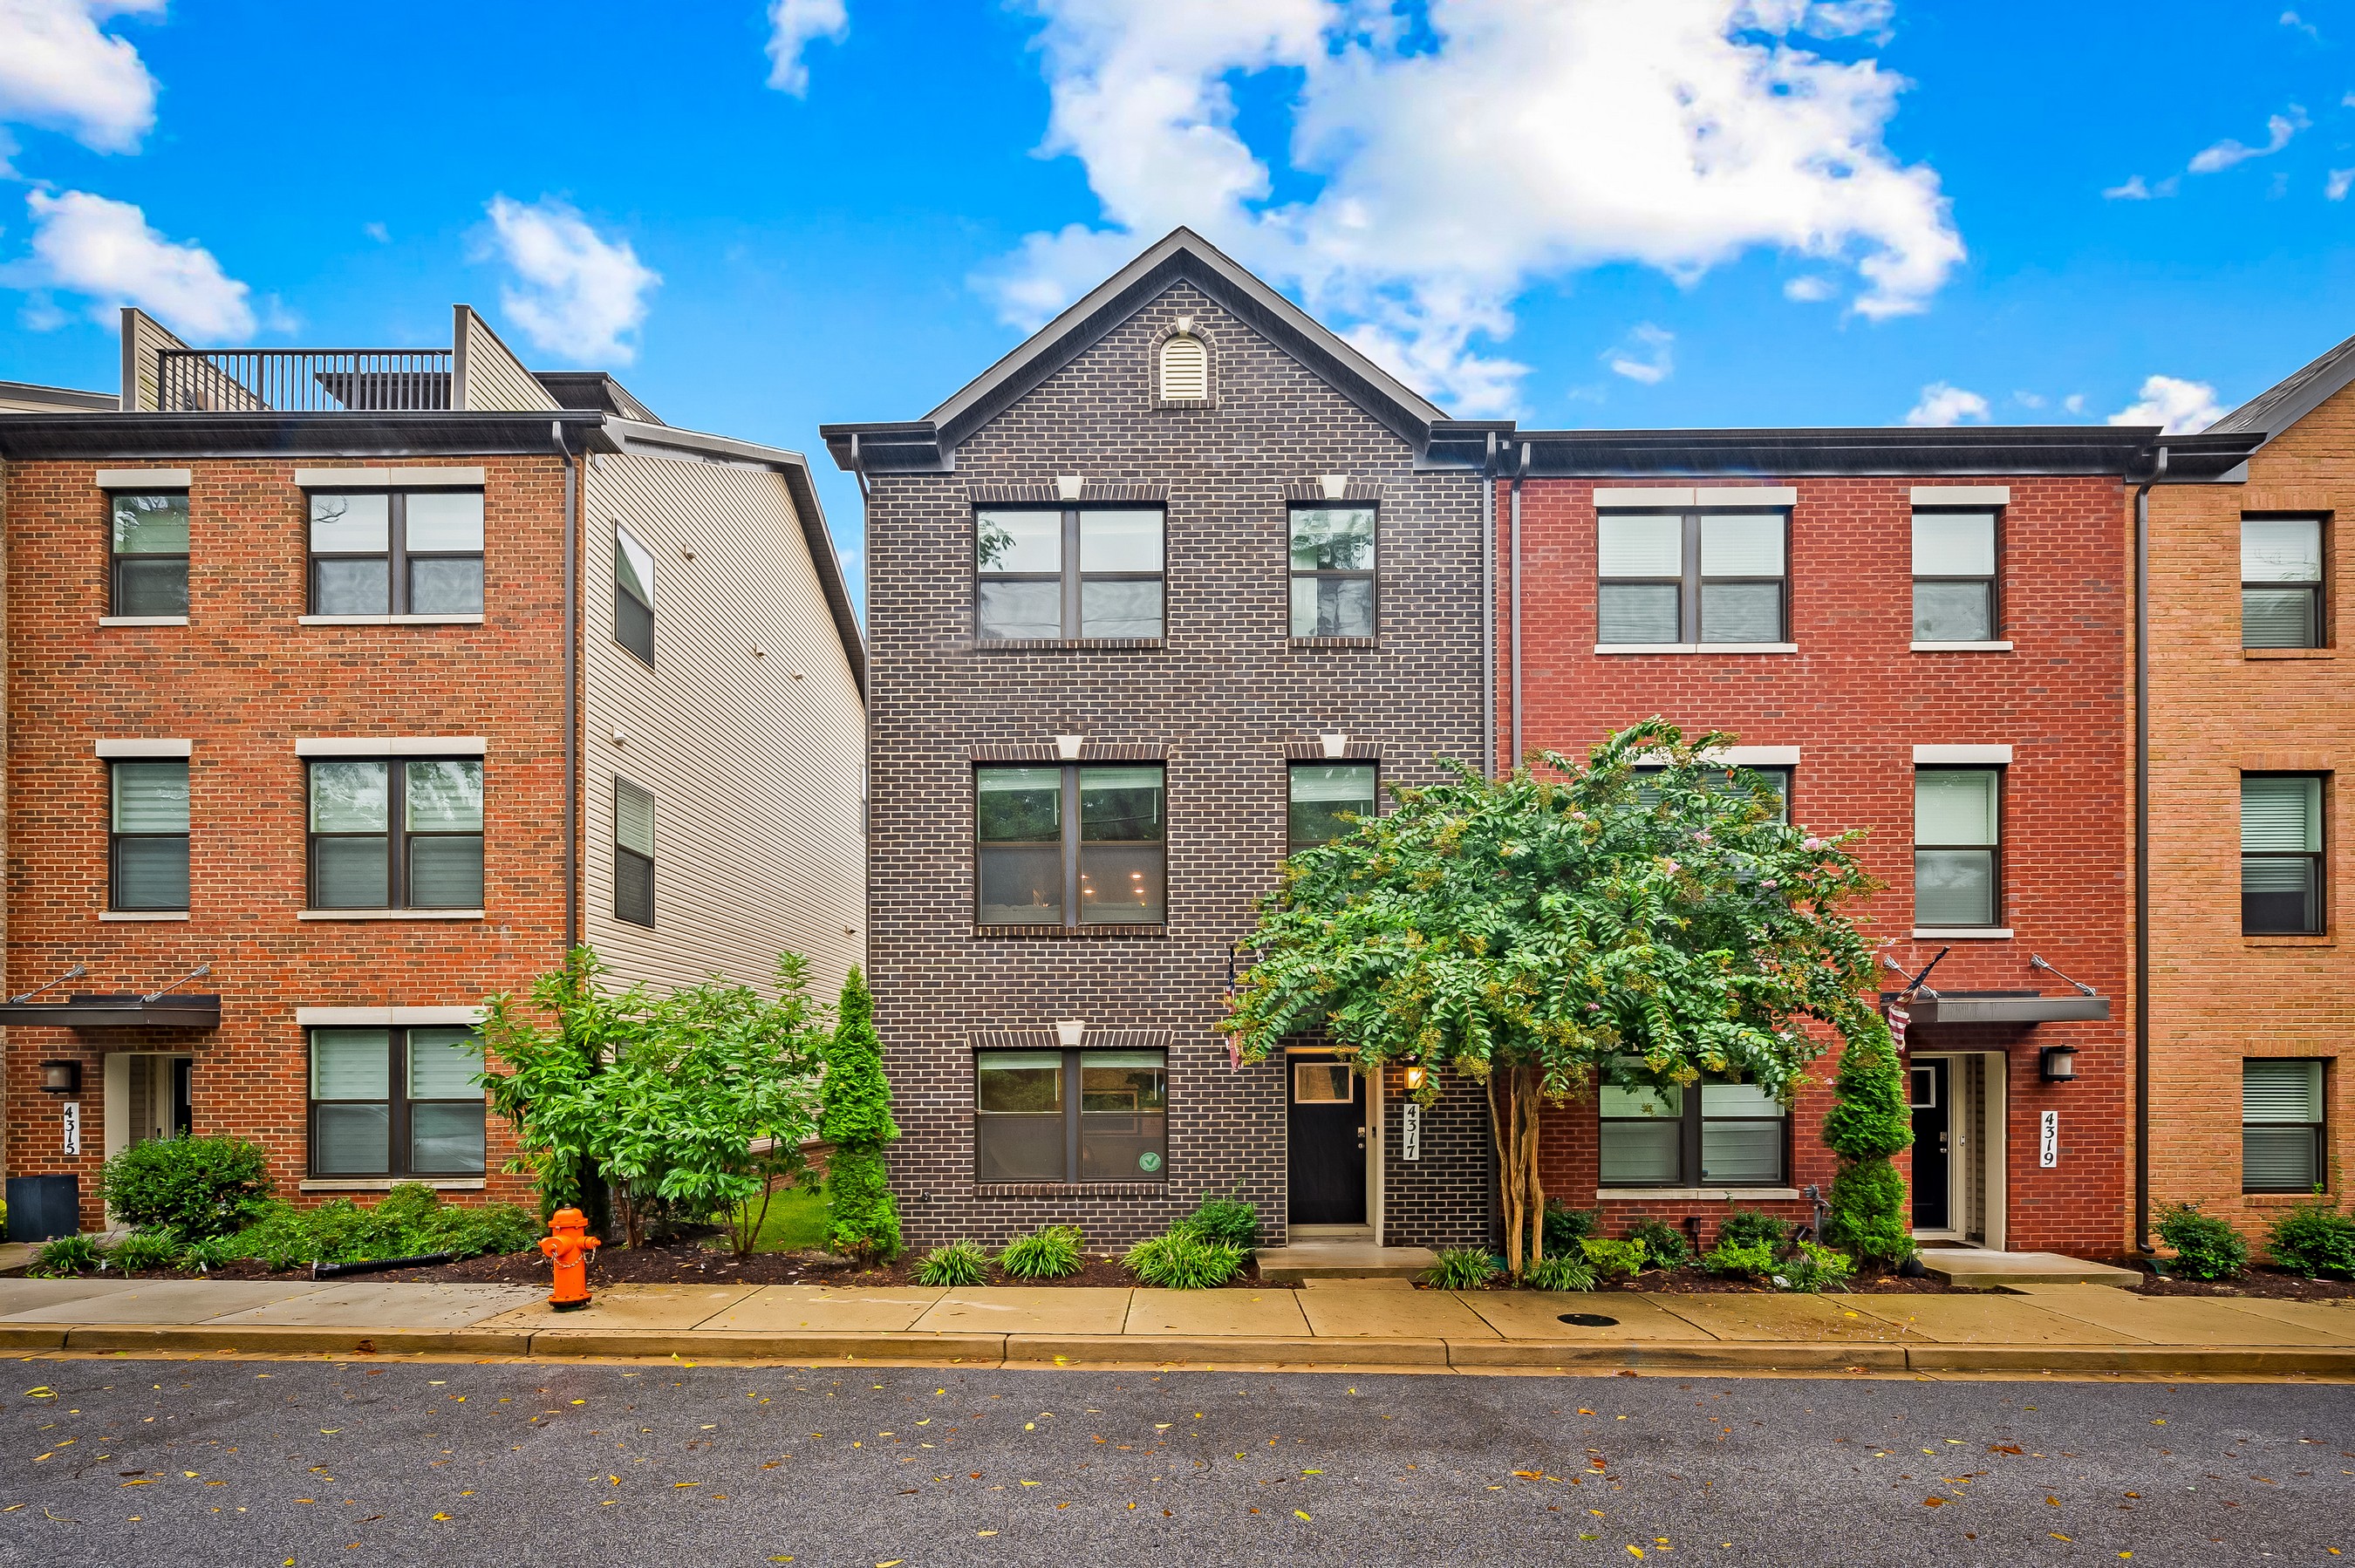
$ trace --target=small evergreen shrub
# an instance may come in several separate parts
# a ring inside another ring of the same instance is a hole
[[[2210,1280],[2235,1278],[2245,1272],[2248,1257],[2247,1243],[2226,1221],[2200,1212],[2195,1205],[2183,1202],[2164,1211],[2157,1228],[2161,1239],[2177,1252],[2176,1268],[2188,1278]]]
[[[1700,1259],[1700,1266],[1710,1273],[1728,1277],[1756,1277],[1765,1275],[1774,1270],[1775,1264],[1774,1248],[1762,1243],[1742,1243],[1721,1239],[1715,1247]]]
[[[1644,1241],[1633,1239],[1614,1241],[1589,1236],[1581,1244],[1584,1261],[1604,1277],[1631,1277],[1646,1267],[1646,1249]]]
[[[1784,1262],[1772,1277],[1780,1289],[1813,1294],[1829,1290],[1844,1290],[1855,1269],[1853,1262],[1842,1253],[1810,1241],[1801,1241],[1793,1256]]]
[[[1577,1253],[1581,1242],[1599,1232],[1601,1221],[1600,1209],[1573,1209],[1559,1200],[1547,1200],[1543,1220],[1543,1243],[1545,1253],[1569,1255]]]
[[[1673,1269],[1684,1265],[1691,1253],[1688,1240],[1682,1232],[1662,1221],[1655,1219],[1640,1221],[1628,1231],[1628,1239],[1642,1242],[1651,1266],[1666,1269]]]
[[[828,1162],[827,1188],[832,1200],[828,1250],[862,1261],[890,1260],[900,1252],[900,1228],[882,1150],[900,1135],[890,1115],[890,1087],[881,1066],[879,1040],[873,1024],[871,995],[858,966],[849,969],[840,995],[836,1029],[826,1050],[826,1070],[821,1083],[823,1136],[834,1145]]]
[[[1823,1124],[1822,1139],[1839,1157],[1839,1167],[1828,1195],[1827,1238],[1850,1247],[1859,1258],[1892,1266],[1914,1254],[1906,1185],[1890,1160],[1913,1143],[1912,1113],[1905,1073],[1885,1021],[1869,1014],[1864,1026],[1846,1041],[1833,1084],[1835,1101]]]
[[[135,1231],[167,1230],[191,1241],[233,1232],[245,1225],[272,1191],[265,1150],[256,1144],[232,1136],[191,1136],[133,1144],[104,1163],[100,1175],[101,1194],[110,1210]]]
[[[1771,1253],[1779,1251],[1789,1242],[1792,1229],[1788,1221],[1758,1210],[1732,1210],[1721,1222],[1716,1237],[1718,1246],[1745,1247],[1764,1244]]]
[[[1594,1288],[1598,1279],[1594,1271],[1582,1257],[1563,1253],[1546,1255],[1525,1273],[1523,1283],[1529,1288],[1546,1291],[1589,1291]]]
[[[1011,1239],[998,1255],[997,1264],[1006,1274],[1019,1278],[1057,1278],[1078,1273],[1083,1268],[1082,1232],[1077,1225],[1047,1225],[1035,1232]]]
[[[932,1250],[917,1265],[914,1277],[919,1285],[956,1287],[975,1285],[985,1283],[989,1259],[985,1249],[973,1241],[959,1241]]]
[[[1175,1289],[1205,1289],[1225,1285],[1241,1272],[1246,1254],[1241,1247],[1209,1240],[1183,1228],[1135,1243],[1124,1255],[1124,1264],[1146,1285]]]
[[[2269,1230],[2267,1247],[2273,1262],[2286,1270],[2310,1277],[2355,1277],[2355,1220],[2322,1203],[2295,1208],[2275,1218]]]
[[[1257,1207],[1234,1196],[1206,1200],[1190,1216],[1173,1228],[1173,1232],[1182,1230],[1205,1242],[1218,1243],[1249,1251],[1256,1245],[1258,1232]]]
[[[55,1278],[73,1277],[99,1271],[105,1265],[106,1254],[95,1238],[84,1234],[53,1239],[42,1246],[25,1271],[28,1277]]]
[[[1423,1282],[1437,1288],[1451,1290],[1469,1290],[1484,1288],[1493,1278],[1503,1272],[1502,1263],[1482,1247],[1444,1248],[1436,1253],[1434,1265],[1420,1276]]]
[[[179,1266],[186,1245],[173,1232],[164,1230],[151,1230],[133,1232],[107,1253],[110,1265],[128,1273],[170,1269]]]

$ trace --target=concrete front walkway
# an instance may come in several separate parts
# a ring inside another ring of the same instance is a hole
[[[1861,1296],[1422,1291],[1377,1281],[1318,1280],[1310,1287],[1177,1292],[1146,1288],[1018,1287],[846,1289],[802,1285],[613,1285],[583,1312],[556,1314],[531,1286],[348,1282],[0,1280],[0,1350],[133,1353],[401,1353],[707,1358],[798,1361],[867,1360],[958,1364],[1328,1366],[1600,1371],[2126,1371],[2355,1377],[2355,1304],[2142,1296],[2102,1285],[2062,1285],[2007,1294]]]

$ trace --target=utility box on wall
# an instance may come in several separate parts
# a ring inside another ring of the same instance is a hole
[[[7,1214],[6,1239],[12,1243],[37,1243],[80,1233],[79,1176],[68,1174],[7,1178],[5,1188]]]

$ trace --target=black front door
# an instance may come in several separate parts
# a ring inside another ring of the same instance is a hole
[[[1366,1220],[1366,1083],[1339,1055],[1289,1055],[1288,1060],[1289,1222],[1295,1224],[1362,1225]]]
[[[1950,1061],[1945,1058],[1913,1061],[1909,1068],[1913,1125],[1913,1220],[1915,1229],[1940,1230],[1951,1227],[1949,1146],[1950,1125]]]

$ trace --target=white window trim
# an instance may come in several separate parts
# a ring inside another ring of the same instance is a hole
[[[1797,1188],[1765,1188],[1721,1189],[1671,1187],[1598,1187],[1593,1193],[1596,1200],[1636,1199],[1721,1201],[1791,1200],[1801,1198],[1804,1193]]]
[[[1791,508],[1797,505],[1798,493],[1796,487],[1762,485],[1709,486],[1597,487],[1593,493],[1593,505],[1600,510]]]
[[[185,759],[192,757],[193,742],[187,739],[128,738],[96,741],[95,756],[105,759]]]
[[[2013,748],[2008,744],[1918,744],[1913,747],[1913,760],[1916,765],[2009,765],[2013,761]]]
[[[484,613],[434,613],[431,614],[372,615],[303,615],[298,617],[298,624],[319,626],[349,625],[416,625],[446,624],[476,625],[485,624]]]
[[[2004,640],[1977,642],[1917,641],[1911,644],[1911,652],[1979,652],[2009,653],[2014,651],[2014,642]]]
[[[1593,651],[1599,656],[1647,655],[1696,655],[1717,654],[1747,655],[1795,655],[1800,650],[1796,643],[1704,643],[1697,644],[1629,645],[1595,644]]]
[[[349,738],[314,737],[298,738],[294,745],[297,757],[486,756],[486,737],[450,736],[446,737],[368,737]]]
[[[1911,504],[1916,507],[2002,507],[2010,503],[2010,488],[2007,485],[1916,485],[1911,489]]]
[[[1949,940],[1968,941],[1989,940],[2011,940],[2014,936],[2013,928],[1960,928],[1914,927],[1912,932],[1913,940]]]
[[[294,472],[294,484],[302,489],[381,488],[477,488],[486,485],[486,470],[481,466],[405,466],[401,467],[297,468]]]
[[[189,617],[183,615],[171,616],[101,616],[96,623],[101,626],[184,626],[190,624]]]
[[[143,469],[98,469],[93,475],[94,487],[107,491],[186,490],[191,487],[193,475],[191,470],[185,468],[146,468]]]
[[[97,918],[102,923],[131,923],[186,922],[191,918],[188,911],[123,911],[103,910],[99,912]]]
[[[297,1027],[476,1025],[480,1022],[486,1009],[479,1006],[411,1007],[325,1006],[296,1008]]]
[[[1728,746],[1707,751],[1699,756],[1703,763],[1752,767],[1796,767],[1801,763],[1802,748],[1796,746]],[[1637,766],[1658,766],[1667,764],[1667,753],[1647,751],[1635,759]]]
[[[480,921],[487,918],[485,909],[429,908],[305,909],[297,911],[297,919],[303,921]]]

